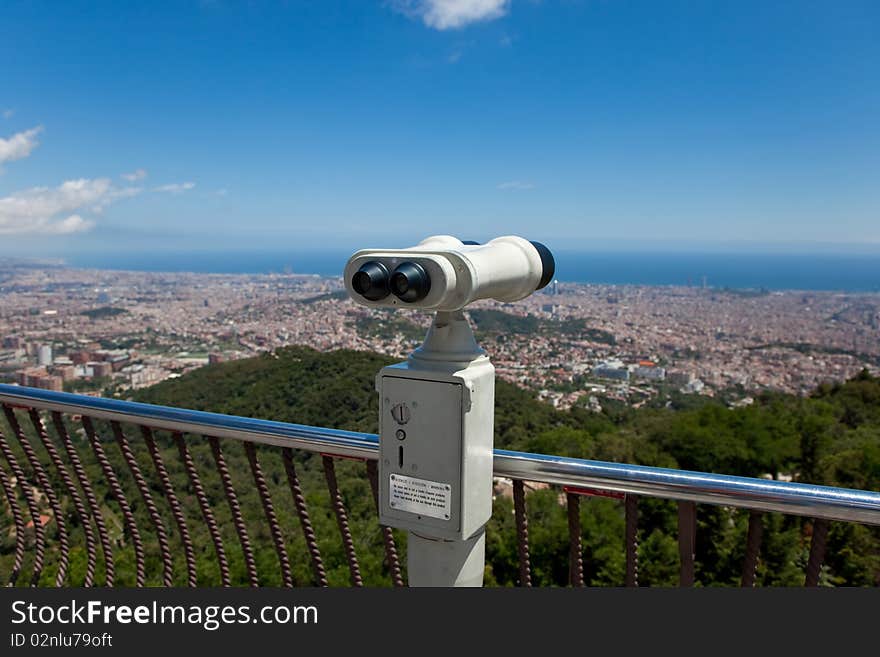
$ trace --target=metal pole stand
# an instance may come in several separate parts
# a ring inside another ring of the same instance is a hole
[[[414,532],[408,532],[407,549],[407,560],[410,587],[482,587],[485,567],[485,526],[477,535],[464,541],[448,540],[424,537]]]
[[[485,526],[492,514],[492,455],[494,424],[494,368],[485,352],[477,345],[472,329],[461,311],[437,312],[423,344],[404,362],[381,369],[376,381],[380,397],[380,523],[408,531],[408,570],[410,586],[482,586],[485,557]]]

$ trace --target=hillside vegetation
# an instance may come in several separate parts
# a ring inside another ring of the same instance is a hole
[[[563,412],[535,400],[530,392],[497,381],[496,447],[748,476],[790,477],[794,480],[874,490],[880,489],[880,381],[864,373],[849,382],[821,387],[809,398],[774,395],[759,396],[751,407],[731,409],[711,400],[689,410],[647,409],[600,414],[577,408]],[[376,372],[390,360],[372,353],[341,351],[324,353],[296,346],[251,359],[217,364],[139,392],[137,401],[367,432],[377,431]],[[746,545],[748,512],[700,504],[698,514],[696,578],[701,585],[737,586]],[[588,585],[620,586],[625,578],[623,504],[615,500],[586,497],[581,505],[585,575]],[[558,490],[551,487],[528,494],[533,584],[565,585],[568,571],[567,512]],[[880,532],[877,527],[832,522],[822,584],[852,586],[880,586]],[[366,584],[388,585],[375,509],[363,463],[341,459],[336,466]],[[767,513],[757,581],[762,586],[802,586],[812,526],[810,520]],[[641,585],[670,586],[679,582],[675,503],[641,498],[639,576]],[[348,571],[318,455],[298,453],[297,464],[331,584],[348,585]],[[224,447],[255,548],[263,584],[280,584],[277,559],[242,446],[225,440]],[[297,585],[309,585],[314,581],[277,448],[259,448],[259,455],[285,535]],[[513,585],[519,575],[511,499],[499,494],[488,531],[486,584]],[[198,550],[201,583],[220,583],[213,551],[176,450],[166,435],[157,434],[172,480],[181,494]],[[245,571],[221,485],[204,439],[187,437],[223,532],[237,584],[246,584]],[[0,528],[0,578],[10,570],[14,544],[7,535],[11,520],[5,515]],[[133,581],[131,548],[127,544],[117,567],[121,582]],[[142,527],[150,523],[129,475],[125,484]],[[78,438],[92,481],[104,481],[87,445]],[[155,546],[147,543],[152,583],[159,584],[161,570]],[[83,576],[84,550],[74,541],[73,581]],[[135,430],[128,430],[145,472],[153,473]],[[108,448],[119,472],[128,473],[114,446]],[[183,558],[178,549],[176,573],[183,584]],[[102,490],[109,514],[115,507],[110,494]],[[55,568],[49,565],[42,582],[49,585]],[[397,532],[398,544],[405,561],[405,537]],[[106,426],[98,425],[105,440],[113,441]],[[175,527],[168,513],[167,527]]]

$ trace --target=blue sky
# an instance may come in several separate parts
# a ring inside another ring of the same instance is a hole
[[[478,239],[516,233],[561,248],[688,248],[880,250],[880,4],[876,2],[729,2],[462,0],[324,2],[49,2],[4,0],[0,39],[0,253],[30,256],[117,250],[305,249],[408,245],[432,233]]]

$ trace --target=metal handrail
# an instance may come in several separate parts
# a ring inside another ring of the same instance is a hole
[[[880,525],[880,492],[851,489],[573,458],[496,449],[494,453],[494,472],[496,476],[582,488],[590,488],[660,498],[737,507],[817,518]],[[63,413],[88,415],[93,418],[144,425],[157,429],[211,436],[306,450],[330,455],[375,460],[378,456],[378,439],[376,435],[133,402],[0,384],[0,403],[40,408]]]
[[[354,458],[377,459],[378,449],[378,435],[331,429],[237,416],[105,398],[87,396],[5,384],[0,384],[0,402],[11,405],[34,406],[47,410],[70,414],[84,414],[96,419],[144,425],[157,429],[204,435],[272,445]]]

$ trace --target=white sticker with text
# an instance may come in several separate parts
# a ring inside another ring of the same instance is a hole
[[[390,477],[390,505],[393,510],[411,512],[419,515],[448,520],[451,512],[452,485],[392,473]]]

